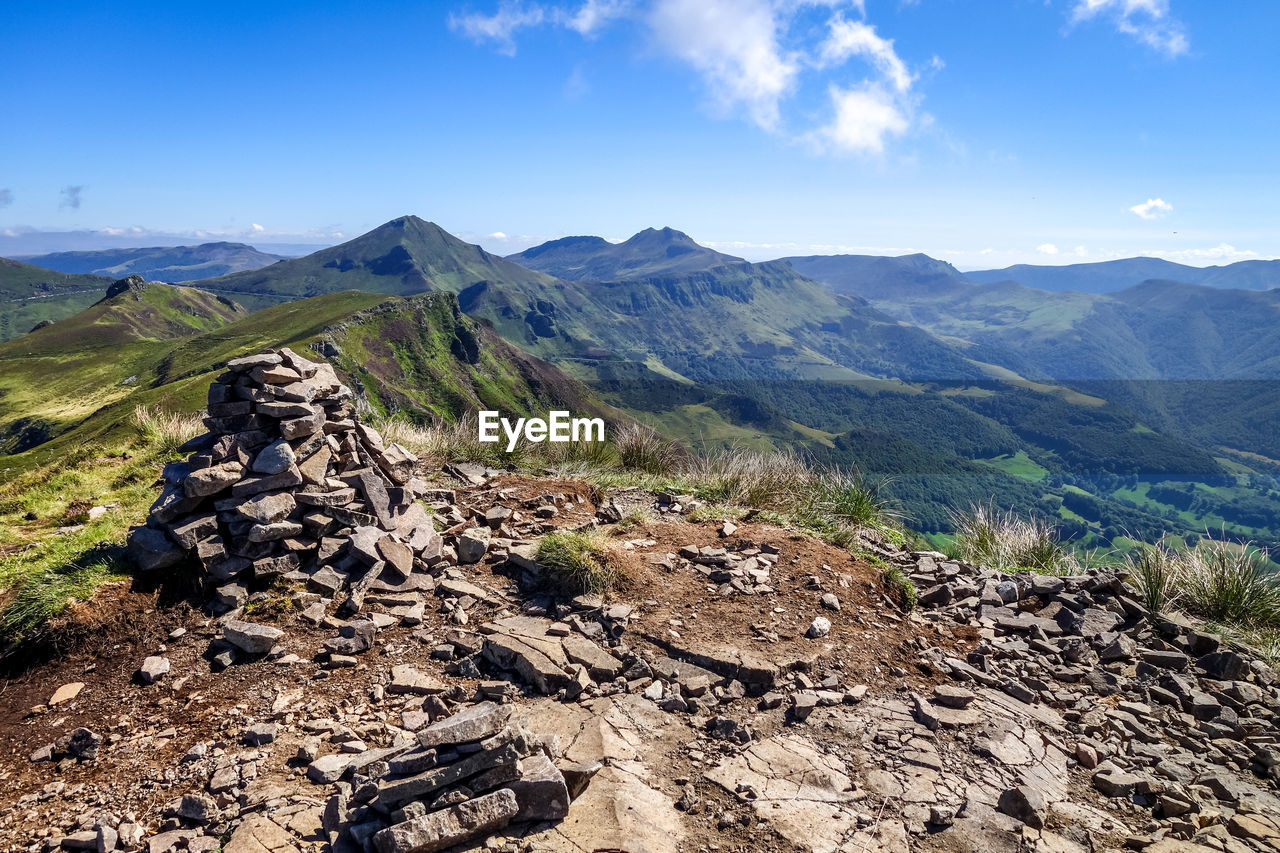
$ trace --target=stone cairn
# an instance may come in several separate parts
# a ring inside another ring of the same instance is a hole
[[[353,396],[329,364],[310,361],[285,348],[231,361],[209,389],[207,432],[184,445],[187,461],[165,466],[163,493],[152,506],[147,525],[130,531],[129,551],[140,571],[153,572],[195,560],[214,589],[214,603],[225,611],[243,605],[250,588],[289,574],[335,594],[347,589],[346,613],[359,612],[367,589],[379,581],[393,585],[408,582],[416,564],[424,570],[442,559],[443,542],[417,498],[428,492],[425,482],[413,476],[416,457],[398,444],[385,445],[377,431],[359,422],[352,404]]]
[[[357,616],[367,593],[433,589],[437,572],[458,560],[453,548],[446,546],[419,500],[435,493],[413,474],[417,458],[398,444],[385,445],[380,435],[357,419],[350,392],[329,364],[310,361],[285,348],[231,361],[209,389],[207,432],[182,446],[189,459],[165,466],[163,492],[151,508],[147,524],[130,531],[129,552],[140,570],[150,573],[198,563],[212,589],[211,607],[225,614],[215,666],[281,651],[282,629],[233,618],[253,588],[281,578],[302,582],[335,600],[345,592],[339,614]],[[333,846],[345,842],[379,853],[426,853],[492,833],[512,822],[560,820],[600,765],[556,765],[558,739],[532,734],[513,716],[513,706],[485,700],[451,713],[443,697],[462,703],[461,693],[406,666],[395,669],[390,691],[425,696],[431,724],[415,733],[405,732],[390,747],[306,757],[310,781],[338,788],[325,807],[325,829]],[[340,635],[323,643],[331,664],[372,648],[376,622],[363,616],[339,625]],[[275,739],[274,724],[245,735],[258,745]]]

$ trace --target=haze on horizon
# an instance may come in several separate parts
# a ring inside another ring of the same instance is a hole
[[[1183,0],[1052,0],[1046,3],[915,0],[479,0],[467,3],[222,4],[192,11],[156,2],[132,3],[127,11],[78,1],[8,9],[1,103],[24,131],[7,135],[0,159],[0,254],[229,240],[300,251],[349,239],[395,216],[413,212],[502,255],[557,237],[590,233],[618,241],[646,227],[669,225],[716,249],[752,260],[803,254],[924,252],[966,269],[1082,262],[1147,254],[1197,266],[1280,256],[1279,180],[1274,153],[1280,115],[1269,109],[1280,63],[1269,38],[1280,22],[1276,4],[1246,1],[1224,10]],[[64,244],[23,250],[37,238]]]

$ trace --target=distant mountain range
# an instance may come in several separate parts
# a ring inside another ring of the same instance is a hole
[[[568,237],[548,242],[508,257],[508,259],[528,268],[548,273],[571,281],[632,279],[699,272],[732,263],[744,263],[743,259],[720,253],[700,245],[687,235],[668,227],[659,229],[649,228],[636,234],[624,242],[615,244],[594,236]]]
[[[769,377],[887,378],[910,376],[981,378],[983,371],[942,341],[883,315],[861,300],[836,295],[781,263],[751,264],[733,259],[704,271],[667,273],[609,282],[574,281],[527,268],[451,236],[436,224],[406,215],[344,244],[258,270],[203,280],[198,286],[254,307],[329,292],[353,289],[402,295],[432,290],[454,291],[464,312],[488,319],[504,337],[543,357],[574,360],[592,366],[620,361],[643,364],[664,375],[688,379]],[[704,265],[728,257],[706,250],[691,250],[688,236],[668,229],[641,233],[624,252],[600,239],[591,251],[580,244],[572,255],[595,271],[625,266],[648,269]],[[552,261],[557,252],[549,250],[540,254],[547,267],[561,271]],[[653,256],[649,263],[637,264],[641,246]]]
[[[1223,266],[1193,267],[1155,258],[1137,257],[1110,261],[1057,266],[1017,265],[1002,269],[975,271],[964,274],[969,280],[981,283],[1013,281],[1030,288],[1049,291],[1076,291],[1086,293],[1110,293],[1129,288],[1150,280],[1175,281],[1217,288],[1263,291],[1280,287],[1280,260],[1249,260]]]
[[[892,478],[890,488],[924,531],[946,532],[949,511],[982,500],[1045,515],[1084,541],[1102,545],[1170,530],[1191,534],[1210,524],[1269,542],[1280,542],[1280,498],[1270,497],[1268,477],[1280,472],[1279,394],[1280,291],[1235,290],[1178,281],[1146,280],[1109,293],[1037,290],[1012,281],[980,282],[926,255],[805,257],[754,264],[708,249],[673,228],[648,229],[617,245],[598,237],[565,237],[502,259],[417,217],[404,215],[346,243],[310,255],[192,282],[212,298],[257,312],[211,332],[192,329],[190,346],[164,349],[172,331],[127,345],[133,359],[113,366],[164,385],[185,360],[201,365],[223,346],[225,328],[243,329],[245,346],[316,338],[375,305],[394,320],[335,342],[346,371],[368,378],[370,393],[409,411],[430,412],[434,397],[423,390],[413,330],[436,323],[413,306],[426,293],[560,369],[544,375],[550,388],[582,380],[604,399],[697,448],[741,443],[799,448],[822,461]],[[51,392],[30,401],[18,390],[61,374],[60,359],[79,366],[72,341],[130,325],[116,313],[65,319],[105,293],[106,279],[70,276],[12,262],[0,266],[0,287],[15,335],[29,319],[59,321],[0,347],[0,359],[20,382],[0,390],[10,445],[28,443],[45,431],[76,430],[84,414]],[[31,375],[12,368],[40,342],[55,342]],[[1156,483],[1178,483],[1184,497],[1159,499]]]
[[[91,251],[71,251],[17,258],[33,265],[65,273],[92,274],[119,279],[136,273],[151,281],[187,282],[264,267],[284,259],[282,255],[266,254],[244,243],[215,242],[191,246],[132,248]]]

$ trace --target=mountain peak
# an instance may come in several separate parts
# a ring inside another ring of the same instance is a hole
[[[146,289],[148,284],[144,278],[140,275],[134,274],[113,282],[108,288],[103,301],[130,291],[139,292]]]
[[[705,271],[722,265],[743,262],[741,258],[723,254],[699,244],[688,235],[668,226],[658,228],[651,227],[638,232],[622,243],[614,244],[599,237],[568,237],[548,242],[509,257],[514,261],[530,268],[570,280],[623,280],[665,275],[679,275]]]
[[[700,248],[704,248],[684,232],[666,226],[659,228],[650,227],[638,232],[621,245],[641,245],[655,242],[665,244],[680,244]]]

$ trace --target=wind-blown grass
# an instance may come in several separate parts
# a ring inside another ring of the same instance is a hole
[[[1206,539],[1201,540],[1195,547],[1178,552],[1179,574],[1177,584],[1184,610],[1207,619],[1232,625],[1259,628],[1280,628],[1280,580],[1270,567],[1268,551],[1248,545]]]
[[[628,424],[616,431],[614,439],[619,465],[624,469],[660,475],[670,473],[677,469],[686,453],[679,445],[666,439],[650,428],[637,424]]]
[[[507,469],[542,471],[582,478],[600,487],[633,486],[689,494],[711,505],[768,511],[785,523],[793,523],[844,547],[852,542],[858,530],[872,528],[900,540],[894,525],[899,517],[880,490],[853,472],[819,468],[795,451],[761,451],[740,446],[697,457],[645,426],[630,423],[616,429],[607,442],[521,443],[509,454],[504,443],[480,443],[474,416],[452,424],[415,425],[400,417],[373,421],[386,441],[400,443],[430,463],[464,460]]]
[[[129,526],[142,522],[156,494],[155,484],[163,464],[176,458],[176,448],[201,430],[200,419],[139,408],[134,417],[135,434],[111,447],[85,446],[57,462],[26,472],[0,487],[0,648],[10,649],[33,636],[44,625],[74,602],[88,599],[100,585],[125,576],[128,569],[122,553]],[[101,506],[106,510],[100,517],[85,522],[88,507]]]
[[[1178,561],[1167,548],[1159,545],[1143,548],[1136,556],[1130,555],[1127,559],[1127,568],[1130,582],[1139,594],[1141,602],[1153,620],[1159,620],[1175,607],[1180,598],[1179,583],[1181,574]]]
[[[1060,540],[1057,529],[1040,519],[1021,517],[1012,512],[1002,512],[988,505],[973,505],[968,512],[952,513],[955,530],[955,549],[959,557],[976,565],[1007,572],[1030,571],[1048,574],[1063,575],[1082,571],[1084,564],[1071,547]]]
[[[160,456],[169,456],[176,452],[181,445],[205,431],[201,414],[187,415],[170,412],[155,408],[140,406],[135,408],[133,419],[150,451]]]

